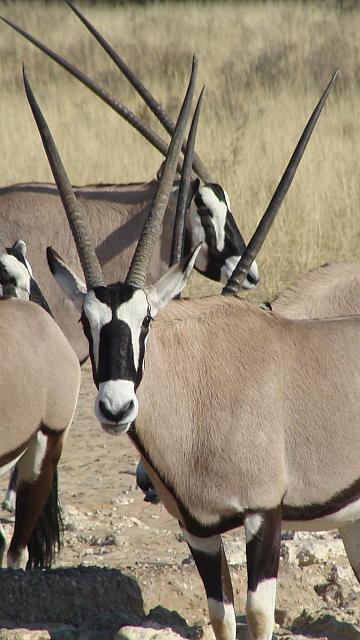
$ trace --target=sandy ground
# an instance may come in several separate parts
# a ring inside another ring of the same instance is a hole
[[[113,437],[103,432],[93,415],[95,393],[90,368],[87,364],[83,370],[82,390],[74,424],[70,432],[60,466],[61,501],[64,507],[66,529],[64,547],[56,563],[56,567],[104,567],[116,569],[136,579],[141,590],[145,614],[158,605],[170,610],[176,610],[191,625],[206,625],[208,621],[207,608],[202,585],[192,562],[186,545],[181,539],[177,524],[166,512],[162,506],[144,503],[142,493],[136,488],[135,475],[138,455],[126,436]],[[349,568],[344,554],[337,554],[336,559],[320,563],[311,563],[303,567],[281,560],[277,599],[277,621],[288,629],[304,608],[316,615],[324,612],[355,624],[360,625],[360,589]],[[237,613],[241,616],[244,612],[246,592],[246,568],[244,562],[243,530],[225,535],[226,546],[230,559]],[[334,584],[326,579],[334,563],[342,569],[341,578]],[[10,536],[12,525],[4,512],[6,533]],[[337,636],[328,635],[323,637],[333,638]]]

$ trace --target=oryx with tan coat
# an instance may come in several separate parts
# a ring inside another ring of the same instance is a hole
[[[247,542],[248,586],[247,615],[252,640],[271,640],[282,523],[289,528],[325,528],[338,526],[355,573],[360,578],[359,542],[360,504],[359,422],[360,384],[360,317],[306,322],[290,321],[252,306],[232,295],[168,302],[186,283],[199,248],[152,286],[145,286],[145,274],[171,186],[184,126],[182,115],[173,139],[150,218],[141,237],[125,283],[106,285],[87,230],[49,131],[28,85],[28,96],[75,236],[88,288],[82,291],[62,261],[54,271],[82,311],[82,323],[88,341],[97,391],[96,414],[106,432],[116,434],[127,433],[140,452],[146,468],[168,511],[179,520],[206,588],[211,621],[218,640],[234,640],[236,631],[231,583],[220,534],[243,523]],[[243,257],[223,293],[236,293],[290,184],[330,88],[330,83],[313,113],[268,208]]]
[[[17,463],[15,523],[14,531],[7,554],[7,566],[14,568],[38,567],[50,566],[56,549],[61,539],[61,520],[59,509],[57,487],[57,464],[61,455],[64,442],[74,415],[80,386],[80,368],[77,356],[68,341],[51,316],[38,304],[20,298],[0,297],[0,341],[1,363],[0,392],[0,475],[4,474]],[[13,283],[4,279],[4,267],[10,275],[13,266],[10,262],[13,256],[3,256],[5,248],[1,247],[1,279],[5,289]],[[5,552],[5,537],[0,529],[0,566],[2,566]]]
[[[0,229],[9,242],[13,242],[20,237],[25,238],[32,258],[33,267],[54,316],[82,360],[86,357],[88,350],[76,313],[71,305],[53,285],[53,280],[48,268],[43,246],[54,245],[72,269],[80,272],[80,264],[70,231],[62,225],[62,205],[55,186],[48,183],[24,183],[10,186],[0,189]],[[158,187],[158,180],[131,184],[99,184],[75,187],[84,215],[92,229],[92,236],[100,263],[107,281],[117,281],[125,278],[127,267],[132,258],[135,246],[149,212]],[[223,188],[214,182],[200,158],[196,157],[193,168],[202,181],[186,220],[185,241],[187,249],[194,248],[201,239],[202,247],[194,267],[208,278],[225,283],[239,259],[245,247],[245,243],[232,215],[229,197]],[[75,67],[10,21],[4,20],[83,83],[130,123],[138,132],[165,156],[168,144],[117,100]],[[161,238],[154,251],[148,274],[150,280],[157,279],[169,267],[178,185],[176,180],[163,220]],[[128,67],[127,76],[168,131],[174,126],[169,117]],[[256,262],[251,268],[242,287],[249,288],[256,286],[259,278]],[[100,35],[79,11],[71,7],[100,40]],[[110,51],[117,60],[121,60],[110,47]],[[38,234],[35,230],[41,227],[42,233]],[[103,46],[110,46],[102,39]]]
[[[356,314],[360,314],[360,263],[329,263],[313,269],[299,276],[294,282],[279,293],[271,302],[271,307],[274,312],[285,317],[295,319],[326,318]]]

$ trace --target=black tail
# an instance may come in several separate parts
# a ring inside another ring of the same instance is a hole
[[[55,469],[51,491],[37,524],[32,533],[28,543],[28,548],[29,558],[27,564],[26,569],[35,568],[47,568],[51,567],[56,554],[61,548],[63,537],[63,523],[60,504],[58,497],[58,473]]]

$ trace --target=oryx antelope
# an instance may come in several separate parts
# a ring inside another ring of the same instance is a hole
[[[25,238],[31,254],[34,271],[41,282],[43,291],[56,320],[76,350],[81,361],[86,357],[88,350],[75,310],[54,285],[45,259],[44,246],[54,245],[70,267],[76,272],[80,272],[80,264],[69,230],[62,226],[62,205],[55,186],[47,183],[26,183],[14,185],[0,189],[0,228],[9,241],[13,242],[19,237]],[[90,225],[98,257],[107,281],[118,281],[125,278],[126,270],[157,191],[158,184],[157,180],[135,184],[121,185],[89,185],[76,188],[76,194],[80,201],[83,214]],[[194,170],[205,183],[199,186],[196,198],[197,206],[192,206],[186,221],[185,248],[194,248],[201,238],[203,244],[194,266],[205,276],[225,283],[246,246],[231,213],[229,198],[224,189],[212,181],[203,163],[197,158],[194,162]],[[69,63],[11,22],[5,21],[84,83],[109,105],[130,122],[149,142],[157,147],[161,153],[166,154],[167,144],[122,105]],[[177,194],[176,182],[163,221],[161,240],[155,248],[149,270],[149,280],[156,280],[169,266],[171,242]],[[148,103],[165,126],[173,126],[167,115],[142,85]],[[255,287],[259,279],[257,266],[255,262],[243,284],[244,288]],[[139,82],[134,74],[128,68],[128,78],[139,88]],[[43,231],[40,235],[37,231],[38,227]],[[84,16],[77,12],[84,21]]]
[[[321,321],[291,321],[250,305],[233,295],[174,301],[163,308],[181,289],[188,278],[199,248],[151,286],[145,286],[146,271],[172,182],[188,104],[186,100],[172,141],[152,213],[141,237],[125,282],[106,285],[85,225],[49,131],[26,80],[27,93],[77,244],[88,289],[80,291],[70,271],[66,282],[64,262],[59,265],[62,284],[82,310],[82,322],[88,341],[97,391],[96,414],[107,433],[127,433],[140,452],[146,468],[168,511],[180,522],[206,589],[211,620],[217,639],[235,639],[235,620],[231,584],[220,533],[241,524],[245,525],[248,572],[247,616],[252,640],[270,640],[272,634],[276,579],[279,559],[281,522],[286,528],[325,528],[338,526],[355,573],[360,578],[359,550],[360,508],[359,417],[360,385],[360,317]],[[332,85],[332,79],[314,111],[274,195],[244,255],[223,292],[236,293],[288,189],[313,128]],[[193,144],[194,126],[189,137]],[[156,316],[151,333],[148,329]]]
[[[17,464],[15,526],[7,555],[7,566],[15,568],[38,566],[50,566],[56,547],[60,545],[61,525],[58,501],[56,468],[75,410],[80,384],[80,368],[77,356],[62,332],[49,314],[32,301],[3,296],[0,300],[0,347],[2,362],[0,405],[1,420],[0,471],[1,476]],[[5,250],[1,247],[1,274],[4,290],[13,289],[14,281],[12,277],[8,278],[14,266],[12,262],[13,255],[4,256]],[[0,530],[0,566],[2,566],[5,550],[5,538]],[[24,282],[21,278],[21,289]]]
[[[356,314],[360,314],[360,263],[329,263],[313,269],[297,278],[294,283],[279,293],[271,303],[271,307],[274,312],[285,317],[297,319],[326,318]]]
[[[11,248],[6,248],[6,252],[0,255],[0,286],[2,290],[2,295],[6,297],[11,297],[20,298],[34,302],[38,304],[42,307],[51,315],[51,311],[44,297],[37,281],[35,280],[31,266],[27,258],[27,252],[26,243],[22,240],[17,240]],[[16,488],[18,473],[16,464],[11,472],[10,479],[6,495],[1,507],[10,512],[14,512],[16,497]],[[55,479],[55,486],[57,486],[57,479]]]

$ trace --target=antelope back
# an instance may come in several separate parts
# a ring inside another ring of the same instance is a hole
[[[330,263],[303,274],[290,286],[281,291],[271,303],[273,311],[285,317],[302,319],[335,317],[360,313],[360,263]]]

